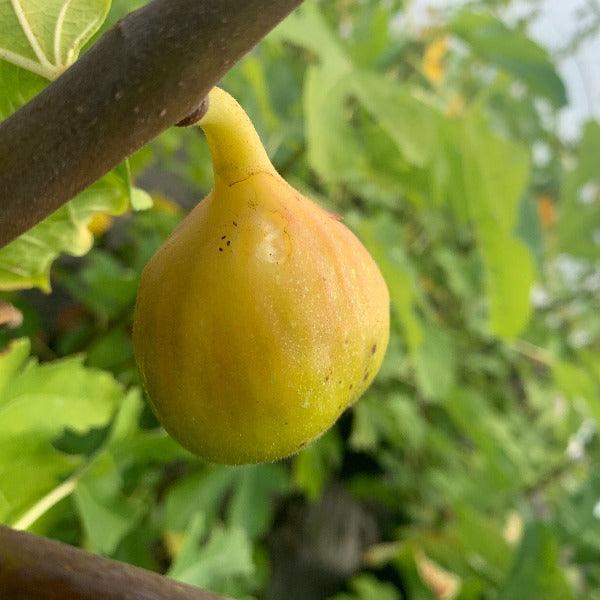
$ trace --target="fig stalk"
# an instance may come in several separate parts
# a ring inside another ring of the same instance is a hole
[[[215,179],[215,187],[219,185],[231,185],[244,179],[258,172],[262,172],[279,177],[269,158],[259,137],[249,117],[233,97],[220,88],[213,88],[208,96],[208,110],[204,116],[198,123],[205,133],[211,154]]]

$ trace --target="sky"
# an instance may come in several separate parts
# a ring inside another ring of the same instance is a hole
[[[559,126],[561,135],[566,139],[572,139],[577,137],[583,123],[590,118],[600,119],[600,35],[592,39],[588,39],[574,57],[560,61],[558,67],[568,92],[569,106],[561,112]],[[568,42],[581,24],[576,12],[588,3],[597,0],[542,0],[540,17],[531,25],[530,33],[533,38],[554,53]],[[441,9],[462,4],[464,0],[412,0],[408,17],[413,24],[427,23],[428,8]],[[527,11],[529,2],[515,2],[514,9],[507,17],[509,20]]]

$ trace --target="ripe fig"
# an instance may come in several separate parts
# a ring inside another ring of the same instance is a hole
[[[185,447],[211,462],[234,464],[270,461],[291,455],[324,432],[369,386],[381,365],[389,336],[389,295],[385,282],[369,253],[344,224],[286,183],[273,167],[248,116],[232,97],[217,87],[210,92],[208,111],[199,123],[208,138],[214,169],[214,190],[196,206],[153,257],[144,270],[136,304],[133,338],[136,358],[151,405],[165,429]]]

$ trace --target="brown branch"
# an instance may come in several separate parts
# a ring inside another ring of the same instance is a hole
[[[10,600],[141,600],[220,600],[220,597],[196,588],[176,582],[146,570],[96,556],[70,546],[0,526],[0,598]]]
[[[131,14],[106,33],[93,48],[39,95],[0,125],[0,247],[33,226],[164,130],[181,121],[196,110],[204,97],[226,72],[302,0],[156,0]]]

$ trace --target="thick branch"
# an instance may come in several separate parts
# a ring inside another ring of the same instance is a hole
[[[0,598],[14,600],[120,600],[219,600],[220,597],[193,587],[181,584],[146,570],[96,556],[70,546],[0,526]]]
[[[186,118],[227,71],[302,0],[155,0],[147,6],[131,14],[114,27],[84,56],[38,96],[0,125],[0,247],[33,226],[164,130]]]

